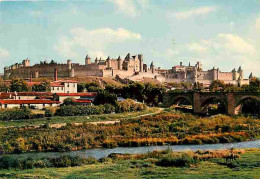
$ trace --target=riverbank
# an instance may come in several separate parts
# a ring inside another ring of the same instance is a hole
[[[188,153],[173,153],[170,151],[156,152],[152,152],[145,155],[115,155],[108,158],[97,161],[93,161],[86,165],[74,167],[48,168],[38,168],[22,170],[13,170],[9,169],[5,170],[0,170],[0,177],[3,178],[257,178],[260,174],[260,149],[251,149],[246,151],[240,150],[228,151],[228,153],[225,151],[202,152]],[[226,162],[225,157],[231,152],[239,156],[239,158]]]
[[[260,150],[260,140],[256,140],[254,141],[250,141],[233,143],[215,144],[193,145],[175,145],[153,146],[131,147],[127,147],[105,148],[99,148],[80,150],[76,151],[60,152],[32,152],[17,154],[8,154],[0,155],[0,158],[4,156],[10,156],[24,159],[28,158],[35,159],[45,158],[50,157],[50,158],[57,157],[65,156],[65,155],[69,156],[88,157],[92,157],[99,160],[99,159],[108,157],[109,155],[114,153],[123,154],[144,154],[155,151],[168,150],[170,150],[174,152],[179,152],[196,151],[201,150],[199,151],[214,150],[229,150],[234,148],[235,149],[247,149],[251,148],[258,149]]]
[[[121,120],[120,123],[97,125],[88,123],[84,123],[80,125],[75,125],[75,123],[69,123],[62,127],[58,128],[52,128],[49,126],[43,126],[39,128],[4,128],[0,129],[0,151],[3,153],[14,153],[34,151],[42,152],[47,151],[52,151],[61,152],[103,147],[104,148],[127,147],[166,145],[207,144],[227,143],[253,140],[259,138],[260,128],[260,120],[247,117],[233,117],[221,115],[203,118],[189,114],[185,114],[172,111],[162,112],[162,113],[150,116],[146,116],[139,118],[131,118],[126,116],[125,120]]]

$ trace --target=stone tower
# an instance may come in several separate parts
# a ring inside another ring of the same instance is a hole
[[[91,58],[87,55],[85,59],[85,65],[87,65],[91,64]]]
[[[242,80],[243,79],[244,79],[243,75],[243,71],[241,67],[242,66],[240,66],[237,72],[238,72],[238,73]]]
[[[68,70],[71,70],[72,69],[72,65],[71,60],[67,60],[67,66]]]
[[[238,78],[237,73],[235,69],[235,68],[230,72],[232,72],[232,76],[233,80],[237,80]]]
[[[140,65],[139,64],[140,68],[140,72],[143,72],[143,54],[138,54],[138,57]]]
[[[155,72],[155,68],[154,67],[153,60],[150,65],[150,68],[153,74]]]
[[[107,68],[111,68],[112,67],[111,64],[111,60],[109,55],[108,58],[107,57],[106,62]]]
[[[22,63],[24,67],[29,67],[30,65],[30,60],[28,60],[28,58],[24,60],[23,61]]]
[[[119,56],[117,60],[118,66],[118,70],[122,70],[122,65],[123,61],[120,56]]]
[[[249,76],[249,79],[253,78],[253,76],[252,71]]]

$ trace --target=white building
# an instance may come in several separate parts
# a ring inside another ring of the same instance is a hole
[[[51,89],[51,93],[68,93],[66,94],[73,93],[77,93],[77,81],[69,80],[58,80],[60,81],[55,81],[51,83],[50,84]]]
[[[78,100],[78,102],[81,100],[85,100],[93,102],[97,94],[96,92],[89,92],[85,93],[57,93],[53,95],[55,101],[61,101],[59,102],[63,103],[65,99],[70,98],[74,98],[72,99]]]
[[[12,108],[29,107],[29,108],[34,107],[36,109],[42,109],[46,107],[57,107],[60,103],[59,101],[45,100],[33,99],[35,100],[13,100],[8,99],[6,100],[0,100],[0,109]]]

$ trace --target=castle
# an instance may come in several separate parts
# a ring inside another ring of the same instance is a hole
[[[64,77],[87,76],[110,77],[120,76],[122,78],[127,78],[136,75],[151,77],[153,78],[155,73],[155,69],[153,64],[150,65],[150,69],[143,61],[143,55],[141,54],[131,56],[129,52],[123,60],[120,56],[116,59],[113,59],[109,57],[105,60],[100,59],[96,58],[94,62],[91,62],[91,58],[87,55],[85,59],[85,63],[86,64],[82,65],[78,63],[74,63],[73,64],[71,60],[67,60],[67,64],[60,64],[53,62],[49,63],[45,62],[31,66],[30,64],[30,60],[26,59],[20,64],[17,63],[8,67],[4,67],[4,78],[7,79],[11,78],[16,77],[27,79],[31,77],[33,78],[48,77],[52,77],[56,68],[58,71],[58,77]]]
[[[143,55],[141,54],[131,56],[129,52],[123,60],[120,56],[116,59],[113,59],[109,57],[105,60],[100,59],[96,58],[93,63],[88,55],[87,55],[85,59],[85,64],[73,63],[68,59],[66,64],[59,64],[52,61],[51,63],[43,62],[31,66],[28,59],[24,60],[21,64],[16,63],[16,64],[4,68],[4,78],[9,79],[15,77],[23,78],[24,79],[46,77],[52,77],[56,69],[58,72],[58,77],[73,77],[86,76],[109,77],[114,77],[118,76],[121,78],[127,78],[134,81],[138,81],[143,79],[145,77],[154,78],[161,82],[174,82],[178,83],[182,82],[201,83],[205,86],[209,86],[214,80],[223,80],[227,84],[240,85],[249,84],[249,80],[252,76],[252,72],[248,79],[244,79],[244,75],[241,66],[237,71],[234,69],[230,72],[223,72],[218,69],[214,67],[210,70],[204,71],[200,62],[198,62],[193,66],[190,65],[186,66],[181,63],[180,61],[180,65],[173,66],[171,69],[167,69],[155,68],[153,61],[149,66],[143,62]]]
[[[205,86],[209,86],[214,80],[221,80],[228,84],[238,85],[239,86],[249,84],[249,80],[251,78],[253,77],[251,73],[248,79],[244,79],[244,75],[241,66],[240,66],[236,72],[235,68],[230,72],[223,72],[219,70],[219,68],[216,69],[214,66],[212,69],[205,71],[202,68],[202,64],[199,62],[196,63],[195,66],[191,66],[189,62],[188,66],[183,65],[181,61],[179,65],[173,66],[172,69],[168,70],[162,70],[158,69],[158,73],[162,76],[164,77],[161,81],[168,82],[178,82],[176,83],[182,82],[201,83]]]

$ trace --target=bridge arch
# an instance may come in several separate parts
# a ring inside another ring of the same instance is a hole
[[[245,112],[246,113],[258,114],[259,117],[260,115],[260,97],[254,96],[244,96],[237,100],[237,101],[235,105],[235,111],[234,113],[235,115],[239,114],[243,114]],[[245,111],[242,110],[245,108],[246,108]],[[249,104],[250,103],[252,104]]]
[[[172,101],[172,105],[175,105],[179,106],[182,102],[186,102],[190,104],[188,105],[193,105],[192,99],[188,98],[190,97],[184,96],[176,96]]]
[[[217,108],[215,110],[216,113],[227,113],[227,103],[226,99],[220,96],[211,96],[207,98],[205,98],[205,99],[201,101],[201,113],[207,113],[210,105],[213,104],[217,105]]]

